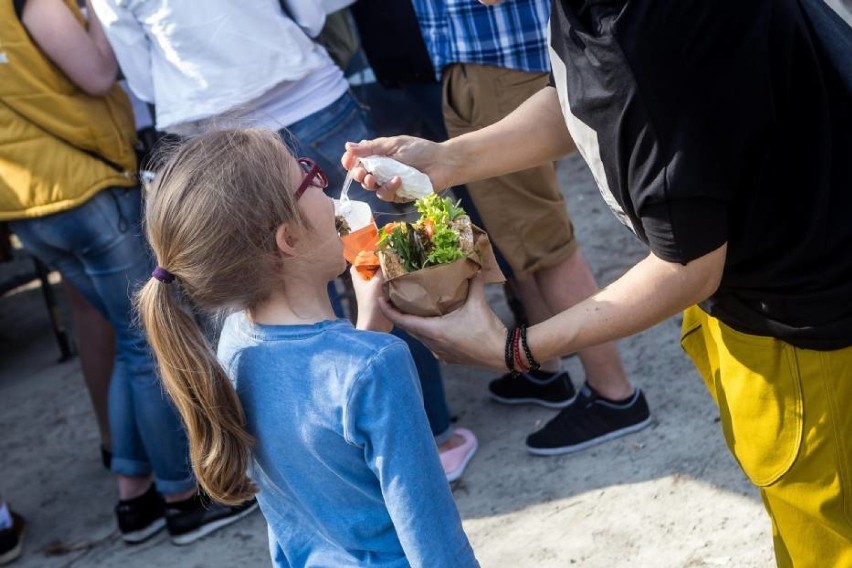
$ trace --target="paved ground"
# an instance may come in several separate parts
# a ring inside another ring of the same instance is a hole
[[[714,404],[677,344],[679,322],[675,318],[620,344],[631,377],[646,390],[656,418],[651,429],[572,457],[536,458],[524,453],[523,438],[554,413],[539,408],[504,408],[487,400],[485,386],[493,374],[480,369],[446,367],[447,394],[460,423],[476,431],[482,446],[455,495],[468,533],[483,567],[699,567],[703,566],[768,567],[772,565],[769,525],[756,494],[725,449]],[[265,525],[260,514],[191,546],[178,549],[161,536],[142,546],[129,549],[118,538],[111,514],[116,495],[111,477],[100,467],[97,434],[77,361],[59,365],[38,289],[23,289],[0,300],[0,490],[31,523],[21,567],[223,567],[268,565]],[[559,165],[579,237],[600,283],[611,282],[646,253],[640,243],[607,212],[582,161],[574,156]],[[583,374],[575,358],[565,362],[579,385]],[[502,313],[506,312],[495,289],[493,302]]]

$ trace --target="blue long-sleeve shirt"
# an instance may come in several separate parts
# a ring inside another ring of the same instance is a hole
[[[228,318],[220,338],[218,354],[235,385],[246,414],[248,430],[256,437],[251,475],[259,487],[258,501],[269,525],[271,555],[275,566],[469,567],[477,566],[443,472],[425,413],[414,364],[404,343],[391,335],[357,331],[346,320],[328,321],[313,325],[270,326],[251,323],[242,312]]]

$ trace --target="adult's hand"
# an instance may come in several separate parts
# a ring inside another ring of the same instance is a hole
[[[370,190],[376,190],[379,197],[387,201],[404,201],[395,195],[401,184],[398,176],[380,187],[374,177],[360,165],[359,158],[375,155],[387,156],[422,171],[429,177],[436,192],[443,191],[452,184],[454,166],[443,145],[419,138],[408,136],[397,136],[358,142],[348,142],[340,162],[348,170],[352,170],[354,179]]]
[[[404,314],[396,309],[382,297],[379,306],[387,318],[425,343],[440,359],[453,363],[478,365],[505,370],[504,351],[507,329],[488,306],[484,290],[484,280],[480,274],[472,280],[467,301],[462,307],[445,316],[427,318]]]
[[[428,175],[436,192],[451,186],[495,177],[530,168],[555,160],[576,149],[566,127],[555,88],[547,87],[532,96],[507,117],[488,127],[451,139],[440,144],[408,136],[399,136],[347,144],[341,162],[347,170],[352,170],[355,179],[368,189],[378,190],[379,198],[390,201],[397,200],[396,192],[400,186],[400,179],[394,179],[378,188],[376,180],[358,165],[358,159],[372,154],[387,156],[414,167]]]

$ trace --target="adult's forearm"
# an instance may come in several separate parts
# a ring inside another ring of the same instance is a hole
[[[549,161],[554,161],[573,151],[575,146],[565,125],[555,88],[547,87],[531,97],[504,119],[486,128],[449,140],[443,144],[447,158],[454,166],[454,184],[460,184],[494,177],[538,166]]]
[[[591,346],[618,339],[640,332],[705,299],[714,293],[718,286],[724,266],[726,251],[726,245],[684,266],[664,261],[652,255],[641,261],[619,279],[593,296],[570,309],[528,330],[528,342],[536,358],[543,360],[572,353]]]

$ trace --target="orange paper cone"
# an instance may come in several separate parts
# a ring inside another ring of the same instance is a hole
[[[344,258],[355,267],[358,272],[367,280],[371,279],[380,266],[378,258],[375,253],[376,246],[379,238],[377,227],[372,223],[341,238],[344,246]]]

